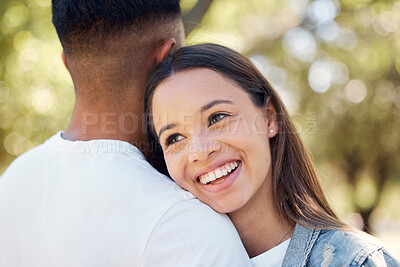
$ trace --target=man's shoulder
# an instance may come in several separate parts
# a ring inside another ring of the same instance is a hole
[[[30,167],[29,166],[30,164],[35,165],[37,161],[40,161],[46,149],[43,143],[25,152],[17,157],[8,167],[2,176],[4,176],[11,173],[12,172],[19,171],[23,171]]]
[[[193,199],[178,202],[171,206],[158,221],[148,239],[142,258],[142,266],[171,266],[166,263],[173,263],[174,266],[188,266],[189,261],[194,266],[231,266],[238,267],[251,266],[250,261],[237,232],[227,215],[218,213],[213,210],[208,206],[202,203],[197,199]]]

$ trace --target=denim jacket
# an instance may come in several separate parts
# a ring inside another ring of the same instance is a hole
[[[396,259],[380,244],[378,240],[369,235],[359,234],[353,232],[315,229],[307,228],[297,224],[293,234],[283,262],[282,266],[319,266],[323,267],[332,266],[363,266],[367,267],[374,266],[400,266],[400,262]]]

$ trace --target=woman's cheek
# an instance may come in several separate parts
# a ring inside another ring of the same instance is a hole
[[[164,157],[167,165],[168,171],[173,180],[181,187],[187,190],[184,178],[184,173],[185,167],[184,163],[181,158],[183,157],[175,153],[173,154],[165,154]]]

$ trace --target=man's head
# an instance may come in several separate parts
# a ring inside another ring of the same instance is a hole
[[[78,97],[87,99],[91,96],[90,101],[96,101],[103,96],[108,98],[112,97],[116,99],[125,97],[129,90],[142,85],[150,69],[157,63],[162,60],[173,47],[183,46],[183,34],[179,0],[89,0],[85,1],[77,0],[52,0],[53,8],[53,22],[63,47],[67,66],[74,81]]]

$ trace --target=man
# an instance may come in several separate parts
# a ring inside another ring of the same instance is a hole
[[[248,257],[233,226],[227,217],[216,213],[152,168],[138,149],[145,140],[141,123],[145,82],[150,70],[170,52],[183,44],[183,31],[178,0],[139,0],[87,1],[53,0],[53,21],[63,47],[63,59],[72,77],[76,92],[76,103],[72,119],[68,128],[52,137],[43,144],[19,157],[11,165],[0,179],[0,266],[12,267],[17,266],[92,266],[96,267],[107,266],[250,266]]]

